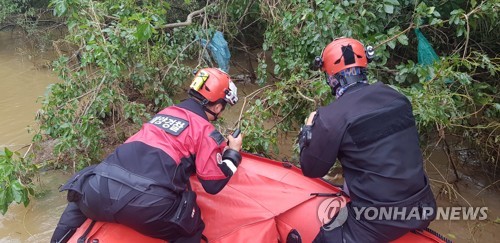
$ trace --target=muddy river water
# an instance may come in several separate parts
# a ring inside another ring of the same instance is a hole
[[[58,81],[56,75],[46,68],[37,68],[33,61],[20,44],[20,38],[9,32],[0,32],[0,144],[0,148],[7,147],[11,150],[21,150],[31,142],[32,134],[28,133],[28,126],[36,129],[34,119],[37,109],[41,106],[37,99],[45,93],[47,85]],[[40,173],[36,181],[38,195],[33,198],[28,207],[13,204],[5,215],[0,215],[0,243],[21,242],[48,242],[59,218],[66,204],[65,195],[57,191],[58,186],[68,179],[71,174],[59,171],[45,171]],[[462,173],[464,179],[457,184],[461,196],[456,197],[451,193],[441,193],[438,199],[438,205],[443,207],[452,206],[461,206],[488,207],[488,218],[484,220],[438,220],[431,223],[431,228],[456,242],[500,242],[500,224],[494,222],[500,220],[500,192],[489,189],[481,190],[491,183],[476,173],[472,177]],[[447,156],[438,149],[431,153],[425,165],[433,186],[433,190],[436,195],[441,191],[443,178],[447,176],[449,167]],[[236,106],[231,112],[233,117],[227,120],[237,120],[239,113]],[[289,150],[290,142],[284,142],[283,150]],[[253,87],[243,87],[243,91]]]

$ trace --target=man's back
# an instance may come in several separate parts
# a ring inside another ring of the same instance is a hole
[[[340,127],[340,133],[330,135],[335,136],[342,136],[338,149],[338,157],[342,164],[344,174],[352,200],[365,205],[376,205],[380,202],[393,202],[402,200],[416,193],[426,185],[426,181],[423,169],[423,162],[418,140],[418,135],[410,103],[402,94],[382,83],[377,83],[372,85],[361,85],[356,89],[355,87],[330,105],[324,108],[325,112],[320,109],[320,118],[330,122],[324,126],[331,126]]]
[[[321,56],[314,58],[313,67],[322,70],[325,74],[326,82],[337,99],[329,105],[311,113],[299,133],[300,161],[303,174],[310,177],[320,177],[326,175],[337,159],[341,161],[345,179],[344,190],[351,196],[351,201],[346,207],[349,213],[345,223],[327,231],[322,227],[314,242],[388,242],[397,238],[414,229],[424,229],[432,220],[434,215],[428,215],[424,218],[408,218],[410,211],[422,215],[422,208],[435,208],[435,201],[423,169],[423,161],[418,140],[418,135],[410,103],[406,97],[390,87],[379,82],[372,85],[368,85],[367,72],[368,64],[374,55],[372,46],[366,47],[359,41],[345,36],[334,40],[323,49]],[[359,211],[371,207],[375,211],[398,209],[398,217],[390,217],[384,219],[361,217]]]

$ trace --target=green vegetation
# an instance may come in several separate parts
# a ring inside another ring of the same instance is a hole
[[[499,25],[497,12],[500,5],[499,1],[454,1],[445,3],[437,1],[399,1],[393,0],[371,1],[318,1],[297,0],[281,2],[278,6],[262,4],[263,16],[268,25],[262,49],[270,51],[275,65],[273,73],[278,79],[273,90],[266,89],[256,101],[244,121],[250,131],[248,138],[257,149],[268,151],[268,141],[272,141],[276,134],[295,130],[307,114],[319,105],[328,103],[331,97],[320,73],[309,71],[308,66],[313,57],[320,54],[323,47],[333,39],[340,36],[352,36],[376,48],[377,59],[369,67],[371,81],[381,81],[392,85],[407,95],[412,102],[421,134],[440,134],[439,140],[446,134],[454,134],[472,140],[486,154],[485,158],[495,165],[498,161],[498,143],[500,136],[498,132],[500,108],[498,93],[499,85],[497,75],[500,70],[498,36],[495,30]],[[431,66],[417,65],[417,39],[412,30],[419,27],[428,37],[441,58]],[[252,132],[263,130],[262,120],[272,119],[275,125],[264,133]],[[261,69],[271,65],[261,60]],[[260,80],[268,80],[263,74]]]
[[[16,202],[18,204],[23,203],[26,207],[30,200],[29,195],[34,196],[33,186],[30,179],[34,176],[35,167],[28,162],[16,152],[12,152],[6,148],[2,151],[0,151],[0,213],[5,214],[9,206],[12,202]]]
[[[233,49],[262,48],[258,59],[257,82],[273,88],[262,89],[250,97],[248,110],[240,123],[247,135],[245,149],[269,155],[277,140],[278,135],[297,130],[298,125],[309,112],[330,101],[329,88],[324,85],[321,73],[309,71],[309,62],[334,38],[341,36],[352,36],[376,47],[378,59],[369,67],[372,81],[380,80],[396,87],[412,99],[421,134],[433,133],[466,135],[494,153],[494,145],[499,139],[497,131],[499,109],[496,76],[500,67],[497,54],[498,1],[455,1],[451,3],[386,0],[374,1],[318,1],[300,0],[274,2],[264,1],[219,1],[207,6],[199,2],[113,1],[81,1],[53,0],[52,5],[57,16],[65,18],[70,32],[65,40],[79,47],[80,62],[70,66],[71,60],[65,57],[56,62],[55,68],[64,82],[53,86],[45,102],[41,119],[43,135],[59,140],[55,153],[77,151],[68,154],[71,160],[78,160],[81,166],[97,161],[102,147],[103,129],[126,120],[140,124],[140,120],[160,108],[172,103],[171,97],[180,90],[192,67],[185,66],[183,60],[199,60],[198,66],[203,65],[202,48],[197,39],[210,37],[214,30],[224,30]],[[417,27],[427,36],[441,58],[432,65],[420,65],[416,63],[417,40],[412,31]],[[191,23],[175,27],[175,23],[185,21],[187,14],[197,11]],[[265,56],[270,54],[272,61],[266,61]]]
[[[50,86],[50,95],[45,100],[40,118],[42,133],[35,139],[42,139],[41,135],[59,139],[54,153],[67,155],[71,161],[78,161],[78,168],[94,163],[101,158],[104,138],[109,135],[102,130],[107,127],[113,127],[117,140],[123,139],[116,130],[125,123],[132,122],[139,124],[152,112],[173,103],[172,98],[182,87],[192,70],[182,62],[190,55],[195,55],[193,49],[197,36],[205,36],[211,33],[212,29],[203,29],[197,25],[189,25],[183,28],[170,28],[167,24],[176,20],[166,16],[172,16],[179,12],[174,6],[163,1],[146,1],[139,3],[132,1],[76,1],[54,0],[52,5],[57,16],[66,18],[69,34],[64,41],[78,46],[77,54],[79,58],[63,56],[53,65],[63,82]],[[192,4],[185,7],[192,9],[201,7]]]
[[[500,2],[496,0],[481,1],[351,0],[328,1],[324,0],[245,0],[213,1],[207,6],[204,1],[66,0],[53,0],[50,5],[58,21],[66,24],[68,33],[65,39],[54,42],[55,47],[70,46],[75,50],[64,55],[52,65],[62,81],[51,86],[38,117],[41,129],[35,140],[53,139],[57,141],[54,151],[58,159],[54,164],[59,167],[71,160],[76,168],[98,162],[103,155],[103,148],[112,143],[118,143],[124,140],[131,124],[138,126],[153,113],[174,102],[173,97],[179,92],[184,92],[192,70],[212,63],[203,57],[205,53],[198,39],[209,39],[216,30],[223,31],[233,54],[245,55],[259,64],[255,71],[251,66],[248,74],[261,88],[241,99],[247,109],[239,123],[246,135],[244,149],[267,155],[275,154],[279,137],[288,134],[295,138],[299,126],[310,112],[332,100],[321,73],[309,70],[310,63],[333,38],[349,35],[375,47],[377,58],[369,67],[370,80],[387,83],[404,93],[412,102],[423,142],[441,141],[448,135],[458,136],[475,145],[492,168],[497,169],[500,137],[500,110],[498,74],[500,70],[498,35]],[[429,65],[418,64],[417,52],[418,40],[413,31],[417,28],[426,36],[440,59]],[[4,0],[0,3],[10,3],[7,14],[13,14],[13,4],[25,1]]]

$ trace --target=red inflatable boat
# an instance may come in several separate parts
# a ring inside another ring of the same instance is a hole
[[[192,189],[198,194],[197,203],[199,204],[206,227],[203,233],[210,243],[261,242],[285,242],[291,232],[300,235],[301,242],[311,242],[317,234],[322,224],[319,219],[318,212],[321,203],[329,198],[334,198],[344,207],[349,198],[339,195],[334,195],[340,192],[339,188],[321,179],[314,179],[303,176],[300,169],[286,162],[275,161],[247,153],[242,153],[243,159],[237,172],[223,190],[216,195],[206,194],[196,177],[191,178]],[[122,225],[111,223],[96,222],[90,227],[91,221],[87,220],[76,232],[69,242],[76,243],[84,234],[85,242],[116,243],[136,242],[145,243],[159,243],[164,241],[148,237]],[[447,242],[447,240],[430,230],[410,232],[394,242],[430,242]],[[317,195],[330,195],[326,197]]]

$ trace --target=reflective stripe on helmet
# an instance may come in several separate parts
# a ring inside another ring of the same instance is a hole
[[[190,88],[196,90],[194,91],[199,91],[201,88],[205,83],[209,77],[208,72],[207,74],[204,70],[200,70],[196,75],[192,82],[190,86]]]

